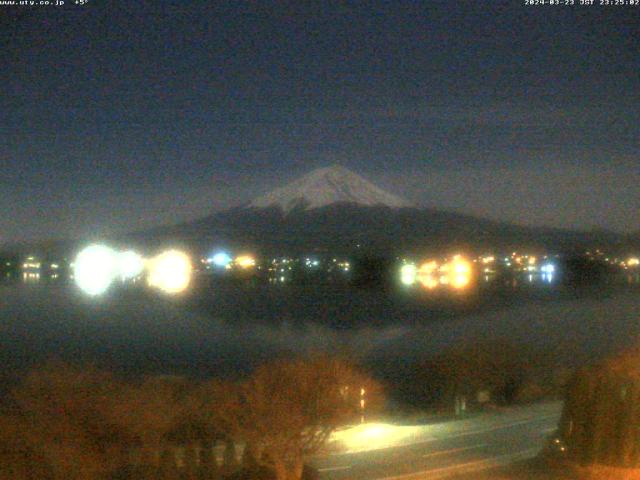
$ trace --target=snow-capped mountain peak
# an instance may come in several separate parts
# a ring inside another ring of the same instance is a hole
[[[285,186],[274,190],[252,201],[248,206],[257,208],[274,207],[280,207],[286,213],[297,207],[301,207],[308,210],[318,208],[336,203],[349,203],[367,206],[386,206],[396,208],[412,206],[409,202],[393,194],[386,192],[360,176],[342,166],[334,166],[317,169]]]

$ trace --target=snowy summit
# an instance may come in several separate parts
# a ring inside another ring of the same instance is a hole
[[[396,208],[413,206],[408,202],[397,196],[384,191],[355,173],[341,166],[333,166],[315,170],[283,187],[274,190],[252,201],[248,206],[257,208],[274,207],[280,207],[286,214],[296,207],[301,207],[307,210],[321,207],[337,203],[348,203],[366,206],[386,206]]]

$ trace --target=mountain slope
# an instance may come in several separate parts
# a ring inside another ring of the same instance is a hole
[[[159,229],[132,236],[143,244],[177,243],[208,251],[216,247],[225,247],[237,251],[246,249],[275,254],[291,254],[315,251],[353,253],[359,244],[362,249],[388,253],[395,253],[451,251],[455,249],[493,251],[511,251],[515,249],[537,248],[555,252],[569,252],[587,248],[621,248],[623,238],[617,235],[548,228],[529,227],[493,221],[452,212],[413,208],[394,208],[383,206],[363,206],[352,203],[336,203],[313,209],[294,209],[287,214],[280,207],[258,208],[240,208],[218,213],[194,222]]]
[[[569,251],[587,247],[621,247],[628,238],[611,232],[581,232],[561,229],[528,227],[489,220],[451,212],[413,207],[402,198],[386,192],[344,167],[336,166],[316,170],[287,185],[257,198],[245,207],[214,214],[195,221],[169,227],[162,227],[133,234],[128,237],[146,245],[171,244],[179,243],[207,251],[216,246],[226,246],[233,249],[256,249],[264,252],[291,253],[315,250],[339,252],[361,247],[386,252],[405,252],[413,250],[449,250],[453,248],[485,249],[489,251],[537,247],[552,251]]]
[[[360,176],[341,166],[334,166],[315,170],[285,186],[274,190],[252,201],[248,207],[259,208],[278,207],[286,213],[298,208],[309,210],[323,207],[331,204],[346,203],[364,206],[385,206],[393,208],[411,207],[410,203],[400,197],[386,192]]]

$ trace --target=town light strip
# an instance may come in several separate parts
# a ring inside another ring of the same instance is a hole
[[[168,250],[149,260],[145,260],[140,254],[130,250],[122,252],[117,252],[106,245],[94,244],[83,249],[77,256],[73,264],[73,276],[76,284],[86,295],[97,296],[105,293],[118,278],[124,281],[143,276],[146,272],[149,286],[156,288],[168,294],[175,294],[183,291],[190,285],[192,273],[192,265],[189,257],[186,253],[176,250]]]

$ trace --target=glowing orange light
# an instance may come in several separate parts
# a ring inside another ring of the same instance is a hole
[[[417,273],[417,280],[426,288],[431,290],[438,286],[438,281],[436,275],[438,268],[438,263],[435,261],[429,261],[422,264],[419,269]]]
[[[448,284],[455,289],[462,289],[467,287],[471,283],[472,271],[472,266],[470,262],[460,255],[453,256],[453,261],[448,264],[443,265],[440,271],[446,274],[446,284]]]
[[[453,288],[458,289],[462,289],[468,286],[470,282],[470,277],[467,275],[455,275],[450,282],[450,284]]]
[[[458,275],[462,275],[470,273],[471,268],[469,263],[465,261],[460,260],[456,260],[454,264],[453,265],[453,272]]]
[[[421,279],[421,284],[426,288],[430,290],[434,289],[438,287],[439,283],[436,277],[431,275],[425,277]]]
[[[419,273],[424,274],[430,274],[434,273],[437,269],[439,264],[435,261],[428,261],[430,262],[426,262],[420,266]]]
[[[254,257],[250,255],[241,255],[237,257],[236,256],[235,262],[240,268],[245,269],[251,268],[255,266],[256,265],[256,261]]]

